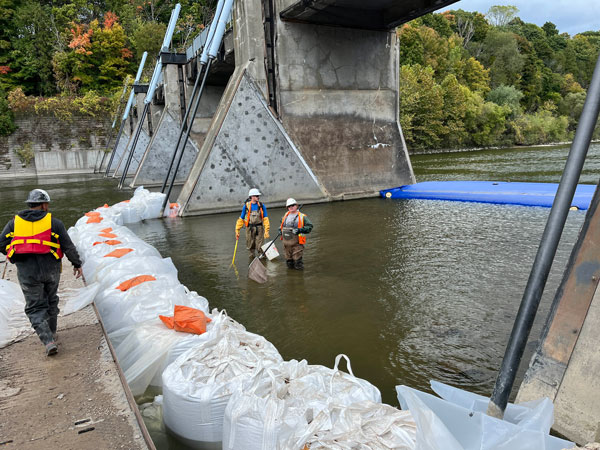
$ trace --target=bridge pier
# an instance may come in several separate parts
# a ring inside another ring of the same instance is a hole
[[[398,120],[398,44],[394,30],[373,30],[283,21],[279,15],[294,2],[290,0],[247,0],[235,4],[233,27],[236,67],[218,107],[197,158],[178,200],[182,204],[181,215],[187,215],[236,210],[250,187],[259,187],[271,205],[282,205],[290,195],[303,202],[311,202],[372,196],[384,188],[414,183],[414,177]]]

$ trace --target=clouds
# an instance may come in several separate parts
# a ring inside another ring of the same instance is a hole
[[[519,10],[518,15],[523,21],[533,23],[540,26],[549,21],[555,24],[560,32],[566,32],[572,35],[586,31],[600,31],[600,2],[592,0],[495,0],[462,0],[444,9],[462,9],[468,11],[477,11],[486,13],[492,5],[515,5]]]

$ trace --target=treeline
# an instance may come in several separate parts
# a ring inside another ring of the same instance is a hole
[[[400,43],[400,120],[408,146],[413,149],[455,148],[536,144],[571,140],[600,49],[600,31],[588,31],[571,37],[549,22],[540,27],[520,20],[515,6],[494,6],[485,14],[458,10],[423,16],[397,29]],[[153,57],[158,54],[172,9],[178,1],[182,8],[173,41],[175,48],[183,52],[211,19],[217,0],[0,0],[0,135],[14,131],[13,112],[52,111],[60,118],[69,118],[73,113],[96,114],[114,111],[124,82],[135,71],[144,50]],[[600,129],[596,128],[595,138],[600,138]],[[146,65],[148,73],[153,69],[151,63]]]
[[[572,36],[560,32],[553,23],[547,22],[542,27],[521,21],[515,6],[494,6],[485,14],[457,10],[423,16],[404,25],[397,30],[400,42],[400,120],[406,141],[410,149],[458,148],[539,144],[566,141],[572,139],[600,49],[600,31],[590,31]],[[600,138],[600,127],[596,127],[595,138]]]
[[[121,91],[126,76],[135,73],[143,51],[149,52],[148,73],[153,70],[153,58],[158,54],[171,13],[177,2],[182,6],[172,43],[177,50],[184,50],[211,19],[217,0],[0,0],[0,134],[8,134],[14,129],[12,113],[19,110],[36,111],[58,107],[62,116],[67,116],[73,112],[91,113],[110,109]],[[105,97],[112,97],[108,103]]]

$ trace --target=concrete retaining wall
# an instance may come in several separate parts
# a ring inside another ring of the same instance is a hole
[[[10,177],[33,176],[40,174],[55,174],[79,172],[83,173],[92,172],[99,152],[104,150],[110,129],[110,123],[108,119],[85,117],[74,117],[72,121],[64,122],[52,116],[31,115],[16,117],[16,124],[19,128],[12,134],[6,138],[0,139],[0,177]]]

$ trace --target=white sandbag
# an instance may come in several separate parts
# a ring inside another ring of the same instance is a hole
[[[104,284],[106,288],[111,284],[120,279],[124,280],[141,275],[162,275],[171,277],[177,280],[177,270],[170,258],[164,258],[157,256],[146,256],[144,257],[135,256],[125,259],[119,258],[110,265],[99,268],[94,275],[86,279],[87,282],[94,281],[98,281]]]
[[[296,431],[299,436],[295,436],[286,444],[286,448],[333,449],[341,450],[359,448],[377,450],[395,449],[400,450],[414,450],[416,446],[416,424],[409,411],[401,411],[388,405],[366,401],[347,405],[331,405],[320,413],[304,430],[300,429]]]
[[[94,280],[95,276],[97,272],[114,264],[117,262],[127,260],[131,258],[146,257],[161,257],[160,253],[153,247],[147,244],[138,243],[132,251],[127,253],[120,257],[114,257],[106,256],[114,251],[128,247],[117,246],[116,248],[106,249],[101,249],[103,254],[94,256],[88,256],[82,266],[84,275],[86,280]]]
[[[122,329],[109,335],[128,384],[133,394],[137,396],[143,394],[149,386],[162,389],[162,374],[165,368],[185,352],[208,339],[208,332],[212,327],[212,322],[207,324],[207,333],[199,335],[175,331],[166,327],[160,319],[148,321],[126,329]],[[203,310],[208,318],[212,317],[209,313]]]
[[[25,300],[20,286],[7,280],[0,279],[0,348],[29,336],[34,331],[24,311],[25,305]]]
[[[206,298],[190,296],[187,288],[171,277],[158,275],[155,281],[148,281],[133,287],[124,292],[116,289],[121,280],[117,280],[107,289],[98,293],[95,299],[95,303],[102,318],[106,329],[108,333],[156,318],[160,315],[172,315],[175,305],[181,305],[199,309],[205,308]]]
[[[81,288],[72,288],[66,289],[63,295],[63,299],[65,300],[65,304],[60,313],[61,316],[65,316],[80,310],[89,305],[93,302],[101,286],[100,283],[95,282]]]
[[[227,317],[222,311],[214,320],[214,325],[208,334],[209,340],[184,353],[163,371],[164,421],[169,430],[188,445],[212,445],[216,448],[221,448],[224,411],[231,394],[238,389],[243,389],[252,379],[252,375],[268,366],[282,362],[282,359],[275,347],[263,337],[246,331],[243,326]]]
[[[349,359],[346,355],[340,354],[336,358],[333,370],[319,365],[309,365],[304,361],[298,362],[294,360],[271,366],[255,375],[250,389],[236,393],[229,403],[226,410],[223,431],[223,449],[249,450],[259,448],[286,449],[290,441],[300,440],[313,418],[321,412],[330,408],[329,404],[348,405],[356,402],[367,401],[374,403],[381,403],[381,394],[377,388],[365,380],[359,379],[353,375]],[[342,357],[346,360],[349,373],[342,372],[338,367]]]
[[[396,386],[399,402],[404,410],[409,409],[417,425],[417,431],[416,450],[558,450],[574,448],[574,443],[551,436],[541,431],[530,430],[503,420],[489,416],[484,413],[467,408],[405,386]]]

